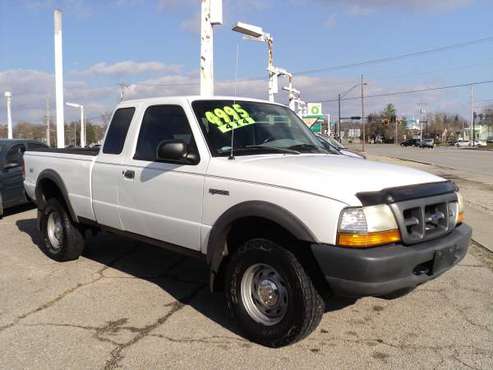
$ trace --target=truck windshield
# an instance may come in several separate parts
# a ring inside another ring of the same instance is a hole
[[[296,114],[286,107],[261,102],[224,100],[202,100],[193,102],[192,106],[211,151],[214,156],[226,156],[230,154],[232,142],[234,155],[247,155],[263,153],[283,153],[287,154],[312,153],[328,153],[314,135]]]

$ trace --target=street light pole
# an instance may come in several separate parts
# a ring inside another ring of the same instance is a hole
[[[11,107],[11,103],[12,95],[10,91],[6,91],[4,94],[4,95],[6,99],[7,113],[8,134],[8,139],[12,139],[13,137],[13,127],[12,122]]]
[[[55,54],[55,79],[56,101],[56,115],[57,137],[57,148],[65,148],[64,122],[64,103],[63,80],[63,63],[62,40],[62,12],[59,10],[54,10],[54,32]]]
[[[251,40],[262,42],[266,43],[268,48],[268,75],[269,79],[268,84],[268,98],[270,102],[274,102],[275,100],[274,96],[277,92],[278,88],[277,79],[279,75],[276,67],[274,67],[273,58],[273,40],[272,36],[268,33],[264,32],[262,28],[258,26],[256,26],[241,22],[238,22],[233,28],[232,30],[239,33],[244,34],[246,39]]]

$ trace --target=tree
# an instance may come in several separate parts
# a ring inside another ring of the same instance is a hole
[[[382,113],[385,118],[389,119],[389,121],[393,121],[397,115],[397,112],[395,106],[391,103],[387,105]]]

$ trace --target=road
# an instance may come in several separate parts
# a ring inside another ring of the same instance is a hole
[[[384,368],[493,369],[493,259],[480,248],[473,246],[468,256],[455,268],[438,279],[419,287],[407,296],[392,300],[367,298],[356,301],[332,299],[317,331],[304,341],[282,349],[270,349],[256,345],[242,338],[225,310],[225,302],[221,294],[209,294],[207,287],[207,271],[201,262],[106,234],[89,240],[82,258],[74,262],[57,263],[45,257],[38,247],[41,241],[35,226],[36,211],[23,209],[0,220],[0,369],[38,369],[191,368],[328,369],[380,369]]]
[[[445,169],[451,169],[462,172],[463,177],[484,182],[493,186],[493,151],[482,151],[466,149],[459,149],[454,147],[450,147],[430,149],[424,149],[412,147],[402,147],[394,145],[367,145],[367,151],[370,155],[385,156],[427,163],[432,165],[439,166]],[[360,148],[358,145],[353,148]]]
[[[452,147],[429,149],[411,148],[404,148],[394,145],[368,145],[367,150],[369,159],[407,166],[432,173],[454,181],[459,187],[461,192],[464,196],[466,207],[466,219],[473,227],[473,239],[493,252],[493,233],[491,229],[493,222],[493,151],[480,151],[464,149],[459,149]],[[359,146],[352,146],[353,149],[359,149]]]

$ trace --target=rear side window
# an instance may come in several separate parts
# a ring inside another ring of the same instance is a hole
[[[144,115],[141,127],[134,159],[149,161],[155,161],[157,148],[159,144],[163,141],[180,140],[187,144],[190,152],[197,153],[196,147],[188,120],[182,107],[175,105],[160,105],[158,106],[152,106],[147,109]]]
[[[121,108],[116,111],[110,124],[106,139],[104,144],[103,153],[108,154],[121,154],[124,145],[128,130],[134,114],[136,108]]]

